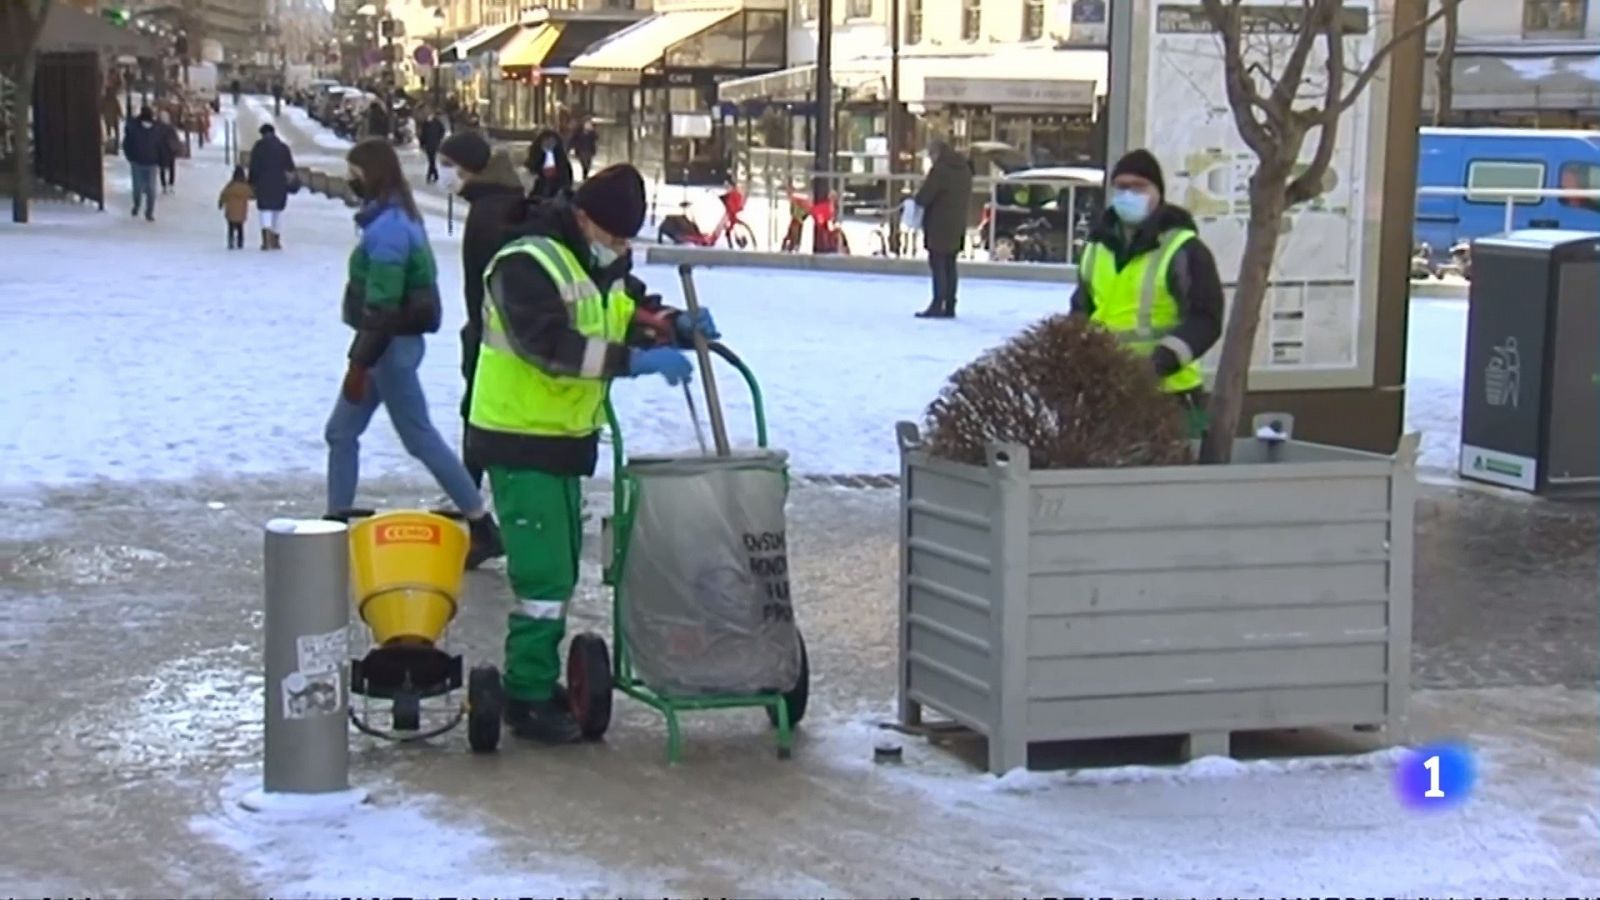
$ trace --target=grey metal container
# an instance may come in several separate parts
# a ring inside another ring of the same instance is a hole
[[[899,714],[903,725],[915,726],[926,706],[988,737],[988,768],[995,774],[1026,765],[1029,743],[1160,734],[1186,734],[1187,755],[1227,754],[1231,731],[1305,726],[1383,726],[1391,741],[1405,740],[1410,683],[1412,540],[1417,435],[1407,435],[1394,458],[1302,442],[1238,441],[1231,465],[1031,471],[1026,447],[991,446],[985,467],[932,458],[911,422],[897,425],[901,449]]]

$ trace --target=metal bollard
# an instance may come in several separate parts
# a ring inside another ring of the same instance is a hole
[[[349,583],[348,532],[344,523],[321,520],[274,519],[265,526],[264,551],[265,612],[264,632],[265,694],[264,776],[262,790],[243,798],[246,809],[306,808],[305,800],[318,800],[318,808],[363,802],[366,793],[349,785],[347,625],[349,621]]]
[[[454,214],[453,203],[454,192],[447,192],[447,235],[453,235]]]

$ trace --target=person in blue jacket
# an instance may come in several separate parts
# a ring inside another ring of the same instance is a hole
[[[154,221],[155,192],[154,187],[157,172],[161,159],[162,130],[158,127],[152,110],[147,106],[141,109],[137,117],[127,123],[123,140],[123,152],[130,165],[133,200],[132,215],[136,217],[141,213],[141,200],[146,221]]]

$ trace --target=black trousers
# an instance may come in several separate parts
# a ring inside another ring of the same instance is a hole
[[[427,159],[428,165],[426,175],[426,182],[433,183],[438,181],[440,176],[437,166],[437,150],[424,148],[424,152]]]
[[[159,179],[160,187],[164,189],[175,186],[176,166],[175,162],[165,163],[159,166]]]
[[[467,435],[476,366],[479,353],[481,334],[469,324],[464,325],[461,332],[462,354],[462,372],[465,382],[465,388],[460,407],[460,412],[463,424],[462,450],[463,460],[475,486],[481,488],[485,472],[482,468],[467,460]]]
[[[933,301],[947,311],[953,311],[956,305],[958,281],[957,253],[937,253],[929,252],[929,264],[932,275]]]
[[[244,224],[241,222],[228,222],[228,245],[230,248],[237,246],[242,248],[244,244]]]

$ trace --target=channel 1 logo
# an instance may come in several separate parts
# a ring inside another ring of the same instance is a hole
[[[1470,749],[1463,744],[1439,743],[1410,750],[1403,757],[1394,774],[1394,786],[1397,797],[1406,808],[1421,811],[1441,811],[1459,806],[1470,796],[1475,786],[1477,776],[1475,759]]]

